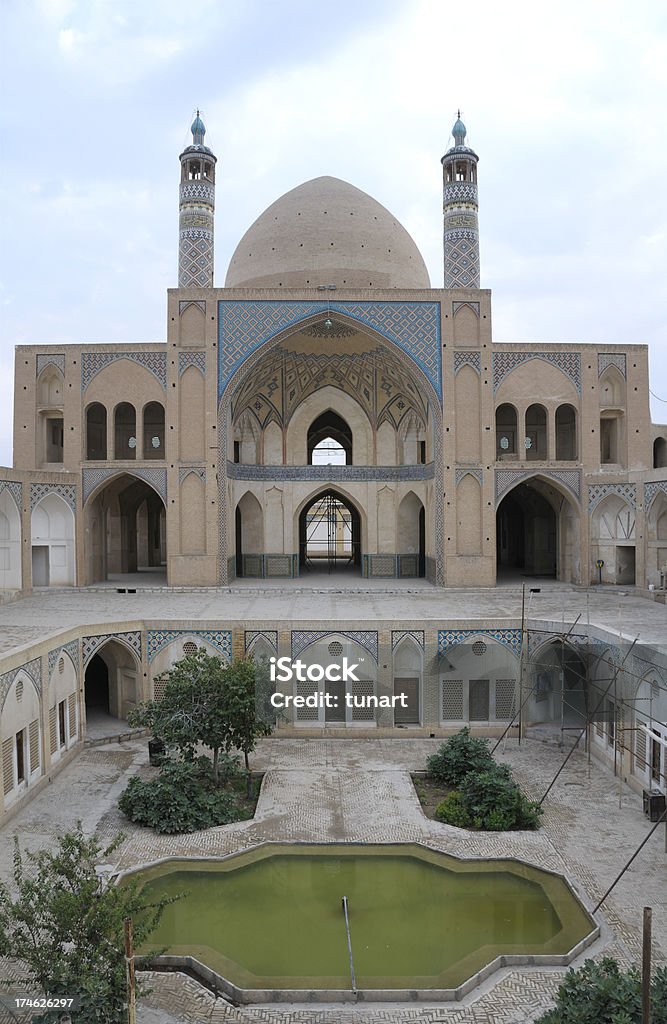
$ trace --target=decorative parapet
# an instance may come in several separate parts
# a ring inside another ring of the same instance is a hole
[[[332,482],[379,481],[413,481],[434,479],[435,471],[434,464],[403,466],[358,466],[352,465],[338,466],[332,465],[316,466],[266,465],[253,465],[234,463],[227,461],[227,477],[233,479],[263,481],[327,481]]]

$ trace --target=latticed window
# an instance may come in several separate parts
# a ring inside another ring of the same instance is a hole
[[[52,756],[56,752],[58,743],[57,724],[57,708],[55,705],[49,709],[49,730],[50,752]]]
[[[497,679],[495,685],[495,716],[496,720],[511,720],[515,712],[515,701],[516,679]]]
[[[296,680],[296,695],[306,697],[318,693],[318,683],[307,680]],[[296,717],[298,722],[317,722],[319,718],[319,711],[317,707],[298,707]]]
[[[14,787],[14,738],[11,737],[2,742],[2,760],[3,792],[6,797]]]
[[[39,768],[40,764],[39,724],[39,721],[36,719],[30,723],[28,732],[29,736],[29,761],[31,774]]]
[[[645,731],[640,725],[635,732],[635,741],[634,764],[636,771],[642,773],[646,772],[647,764],[646,754],[647,752],[647,739]]]
[[[462,721],[464,717],[464,684],[463,680],[445,680],[442,684],[442,695],[441,712],[443,721]]]
[[[349,684],[350,688],[349,692],[353,698],[365,697],[366,698],[373,695],[374,689],[374,684],[372,680],[359,680],[355,681],[351,680]],[[363,706],[361,707],[352,707],[352,721],[374,721],[375,717],[375,709],[371,707]]]
[[[68,698],[68,708],[69,730],[69,734],[70,740],[77,735],[77,720],[76,693],[71,693]]]

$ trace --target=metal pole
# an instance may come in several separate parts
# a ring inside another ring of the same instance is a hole
[[[523,729],[523,687],[524,665],[525,627],[525,583],[522,583],[522,590],[521,632],[521,644],[519,674],[519,709],[518,732],[518,746],[521,742]]]
[[[136,1024],[136,991],[135,968],[133,945],[133,927],[131,918],[124,919],[124,937],[126,968],[127,986],[127,1000],[128,1024]]]
[[[649,907],[644,907],[643,912],[643,933],[642,956],[642,1024],[650,1024],[651,1020],[651,939],[652,909]]]
[[[611,892],[646,844],[650,839],[663,820],[667,821],[667,808],[654,825],[630,859],[625,865],[593,909],[593,915],[597,912]]]
[[[353,959],[348,911],[348,901],[346,896],[342,896],[342,906],[344,913],[349,957],[351,982],[352,991],[356,993],[356,980]]]

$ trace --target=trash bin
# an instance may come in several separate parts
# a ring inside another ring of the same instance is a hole
[[[151,766],[160,766],[164,761],[166,754],[166,746],[163,740],[154,737],[148,741],[149,757],[149,762]]]

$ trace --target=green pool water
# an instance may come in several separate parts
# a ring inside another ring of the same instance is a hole
[[[413,846],[300,846],[264,848],[222,861],[175,861],[140,873],[147,896],[188,892],[186,897],[168,907],[150,947],[165,947],[167,953],[192,955],[242,989],[350,989],[350,970],[342,897],[348,897],[350,928],[357,988],[448,988],[457,986],[501,953],[566,953],[594,928],[591,920],[562,879],[514,861],[462,861]]]

